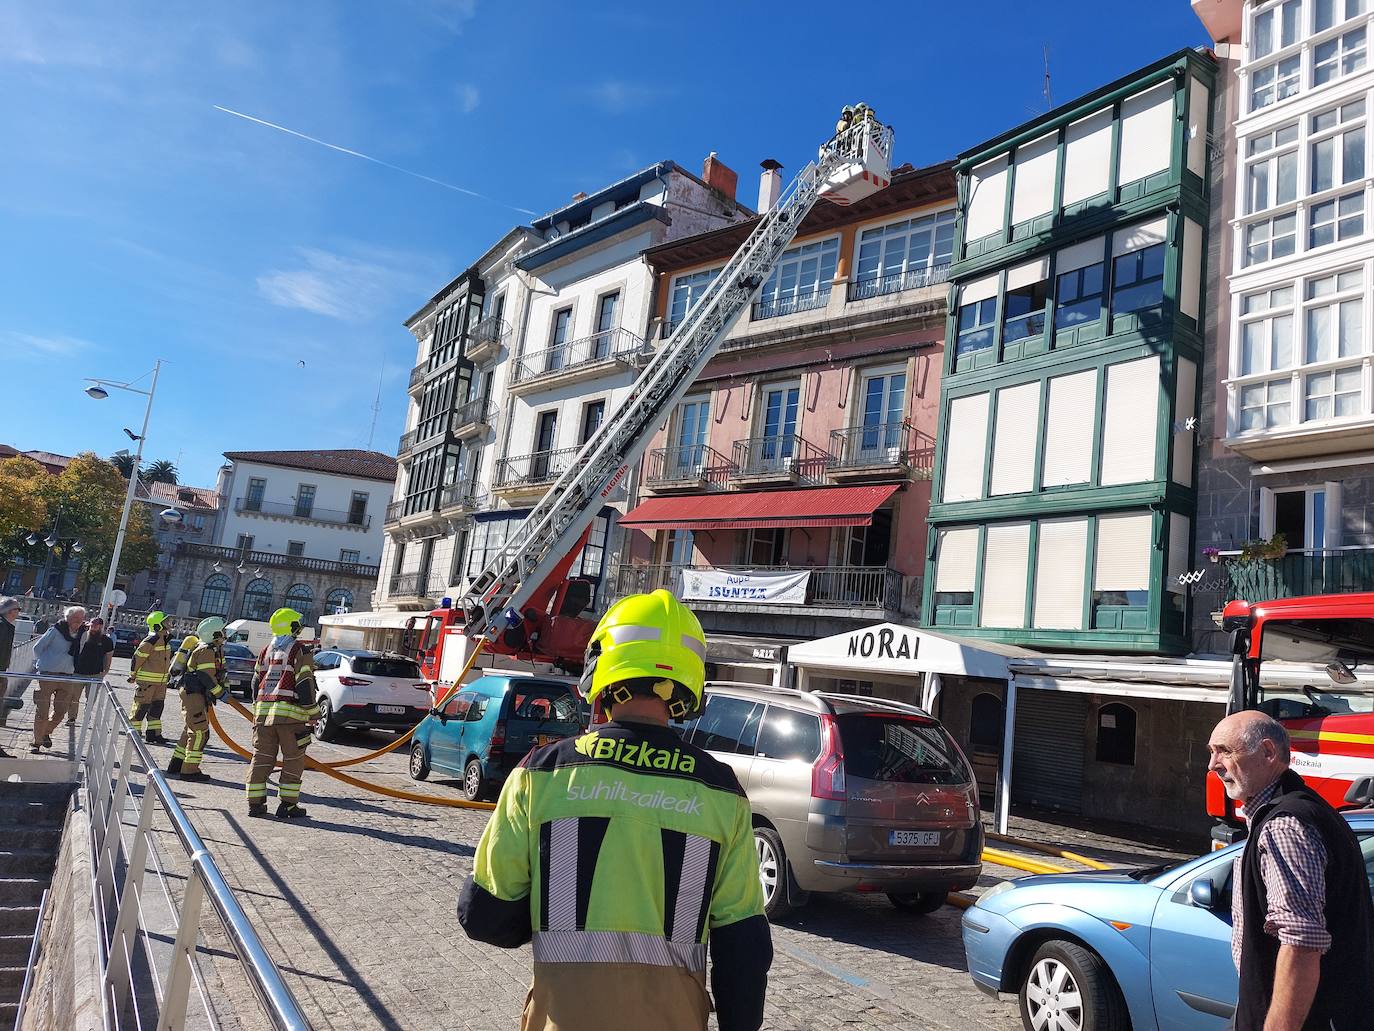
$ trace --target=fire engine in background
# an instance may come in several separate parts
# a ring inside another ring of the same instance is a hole
[[[1290,598],[1261,602],[1232,601],[1223,611],[1223,629],[1230,632],[1233,666],[1228,712],[1259,708],[1284,724],[1292,739],[1292,766],[1312,788],[1338,809],[1374,804],[1374,592]],[[1218,777],[1209,771],[1207,778],[1207,812],[1223,821],[1212,832],[1218,842],[1227,843],[1242,834],[1242,824]],[[1331,685],[1305,684],[1282,667],[1283,661],[1323,664]]]

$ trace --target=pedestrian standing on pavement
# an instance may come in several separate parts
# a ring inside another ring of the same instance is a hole
[[[304,818],[308,813],[299,803],[305,758],[305,742],[309,741],[311,728],[319,719],[312,651],[308,645],[298,640],[304,617],[294,609],[282,608],[273,613],[268,623],[274,637],[264,648],[255,667],[254,685],[256,701],[254,706],[253,755],[246,784],[249,817],[267,817],[267,783],[279,753],[283,762],[278,785],[278,807],[275,814],[280,819]]]
[[[477,848],[473,871],[458,900],[458,920],[470,938],[507,949],[533,943],[534,977],[520,1027],[528,1031],[705,1031],[712,1006],[706,990],[708,941],[712,959],[711,980],[719,1031],[758,1031],[773,948],[763,905],[749,803],[732,770],[702,749],[683,741],[668,722],[699,713],[704,683],[705,639],[697,617],[666,590],[625,598],[610,608],[591,636],[583,696],[606,707],[613,719],[586,734],[532,750],[509,776]]]
[[[75,662],[80,653],[84,630],[85,609],[79,606],[71,606],[64,611],[64,617],[47,630],[34,646],[35,665],[38,673],[38,685],[35,690],[35,710],[31,753],[38,754],[45,747],[52,747],[51,732],[64,720],[71,696],[69,688],[75,686],[63,681],[43,680],[43,674],[72,676],[75,672]]]
[[[21,603],[14,597],[0,598],[0,672],[8,670],[12,656],[16,622],[21,610]],[[0,728],[7,726],[8,714],[10,710],[9,683],[5,677],[0,676]],[[4,748],[0,746],[0,758],[13,758]]]
[[[227,682],[223,654],[225,621],[219,617],[209,617],[201,621],[195,634],[186,638],[199,641],[178,681],[183,721],[183,731],[166,770],[167,774],[179,774],[182,780],[207,780],[211,778],[200,769],[209,729],[208,709],[225,693]]]
[[[1259,711],[1244,711],[1224,718],[1211,734],[1209,768],[1219,776],[1229,797],[1242,803],[1249,837],[1232,873],[1232,955],[1239,973],[1239,998],[1233,1024],[1235,1031],[1348,1031],[1368,1028],[1374,1009],[1374,911],[1360,846],[1348,823],[1290,768],[1290,742],[1284,727]]]
[[[86,637],[75,663],[75,671],[78,676],[102,678],[108,674],[113,659],[114,643],[104,631],[104,620],[97,616],[91,620]],[[81,698],[85,690],[84,685],[73,684],[68,686],[67,725],[73,727],[78,716]]]
[[[130,715],[135,732],[142,729],[146,742],[160,744],[168,743],[161,733],[163,712],[172,653],[170,646],[166,613],[153,610],[146,618],[149,633],[137,647],[131,660],[129,682],[136,685]]]

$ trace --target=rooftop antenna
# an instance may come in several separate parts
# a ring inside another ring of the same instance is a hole
[[[1053,105],[1052,100],[1050,67],[1048,43],[1043,46],[1044,64],[1044,81],[1043,92],[1047,106],[1047,110],[1052,109]]]
[[[383,360],[379,369],[379,375],[377,391],[372,408],[372,419],[366,449],[372,451],[378,415],[380,411],[382,388],[385,370],[385,361]]]

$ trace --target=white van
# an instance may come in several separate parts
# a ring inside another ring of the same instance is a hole
[[[267,621],[239,619],[228,623],[226,627],[226,637],[227,641],[243,643],[257,656],[272,639],[273,635]],[[313,628],[304,627],[298,638],[303,641],[313,641],[316,635]]]

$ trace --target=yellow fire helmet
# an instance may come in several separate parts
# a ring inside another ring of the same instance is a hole
[[[270,616],[269,627],[274,635],[284,635],[289,634],[293,635],[299,632],[304,617],[296,610],[284,607],[277,610]]]
[[[223,618],[216,616],[204,618],[198,625],[195,636],[202,642],[213,643],[215,636],[224,634],[226,624]]]
[[[690,717],[700,710],[705,677],[706,640],[698,618],[671,593],[661,589],[652,593],[629,596],[612,605],[593,632],[588,652],[592,684],[585,695],[590,703],[606,691],[609,704],[623,703],[636,694],[653,694],[668,703],[670,715],[676,719]]]
[[[161,629],[167,618],[166,613],[161,611],[154,611],[147,614],[146,621],[149,630],[155,632]]]

